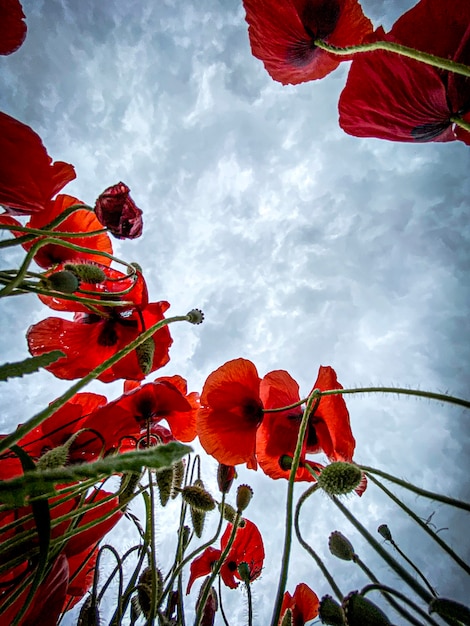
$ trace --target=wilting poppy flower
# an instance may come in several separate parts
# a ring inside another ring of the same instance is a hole
[[[162,301],[148,304],[145,308],[120,313],[110,310],[108,318],[93,314],[76,313],[73,321],[50,317],[30,327],[27,333],[28,346],[32,355],[36,356],[55,349],[62,350],[66,356],[45,368],[59,378],[69,379],[82,378],[105,360],[118,352],[134,340],[145,330],[164,319],[164,312],[169,308],[169,302]],[[136,349],[111,367],[97,378],[105,383],[120,379],[142,380],[145,376]],[[169,360],[168,352],[172,342],[168,327],[164,326],[153,335],[154,350],[153,355],[148,364],[148,373],[164,366]]]
[[[9,213],[24,214],[29,214],[44,210],[48,203],[65,185],[76,177],[75,171],[72,165],[58,161],[53,163],[39,137],[30,127],[9,116],[4,113],[0,112],[0,205],[4,206]],[[4,21],[0,19],[0,25]]]
[[[260,380],[255,365],[250,361],[240,358],[226,363],[210,374],[204,385],[201,396],[201,407],[197,415],[197,431],[201,444],[206,451],[221,463],[228,465],[247,463],[248,468],[256,469],[257,465],[255,453],[256,431],[263,418],[263,407],[260,397]]]
[[[242,563],[247,563],[251,582],[260,576],[263,566],[265,553],[262,537],[256,525],[245,518],[245,526],[237,529],[235,538],[220,570],[220,574],[224,583],[231,588],[236,588],[239,584],[236,579],[241,580],[237,567]],[[233,526],[229,523],[221,539],[221,546],[220,550],[210,547],[205,550],[201,555],[192,561],[190,568],[190,576],[186,593],[189,593],[194,582],[199,577],[208,575],[211,571],[214,563],[218,561],[229,541]]]
[[[301,465],[297,471],[296,481],[314,481],[312,476],[302,465],[308,460],[306,455],[322,452],[331,460],[352,460],[355,445],[355,441],[351,431],[348,411],[342,395],[322,396],[316,410],[310,418],[301,455]],[[303,410],[299,407],[289,410],[276,413],[266,412],[262,423],[257,433],[256,448],[258,461],[263,471],[272,478],[289,478],[290,470],[282,467],[281,460],[284,455],[292,457],[296,446]],[[266,374],[261,383],[260,393],[265,409],[280,408],[300,401],[298,385],[287,372],[280,370]],[[323,391],[343,388],[338,382],[335,371],[330,367],[320,366],[319,373],[313,389],[317,388]],[[321,467],[309,460],[309,465]]]
[[[349,134],[361,137],[375,137],[392,141],[413,142],[423,142],[432,141],[445,142],[459,139],[470,145],[470,133],[454,124],[453,117],[470,121],[470,79],[447,71],[443,71],[412,59],[381,50],[376,50],[356,57],[351,66],[347,82],[339,101],[340,126]],[[450,4],[444,4],[438,0],[422,0],[417,5],[404,14],[386,35],[381,27],[374,35],[374,39],[392,41],[465,64],[470,64],[470,4],[465,0],[457,0]],[[436,24],[440,35],[436,36]]]
[[[137,206],[129,194],[130,190],[124,183],[121,182],[108,188],[100,195],[96,201],[95,208],[96,215],[101,223],[109,229],[112,234],[121,239],[133,239],[141,236],[143,227],[142,212]]]
[[[310,587],[304,583],[299,583],[296,588],[293,597],[289,592],[285,592],[281,609],[281,615],[280,624],[287,609],[290,609],[292,613],[292,626],[304,626],[309,621],[313,619],[318,615],[319,601],[318,597]]]
[[[19,0],[1,0],[0,5],[0,55],[8,55],[16,51],[22,44],[26,38],[27,27],[24,21],[25,16],[23,12],[22,7]]]
[[[364,16],[358,0],[243,0],[246,12],[246,20],[249,25],[249,37],[253,55],[263,61],[266,69],[272,78],[284,84],[294,84],[322,78],[334,70],[345,57],[340,57],[323,50],[316,45],[316,40],[322,40],[329,44],[341,47],[359,44],[372,29],[371,21]]]

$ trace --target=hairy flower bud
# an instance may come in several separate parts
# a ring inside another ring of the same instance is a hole
[[[41,279],[41,285],[46,289],[63,293],[72,294],[79,288],[80,282],[77,276],[73,272],[66,270],[62,270],[53,273],[48,276]]]
[[[98,606],[93,600],[93,596],[91,594],[85,601],[81,607],[77,622],[77,626],[99,626],[100,622],[100,617],[99,613]]]
[[[165,467],[167,468],[158,469],[155,474],[159,491],[159,496],[162,506],[166,506],[166,505],[169,500],[171,493],[173,482],[173,476],[174,472],[173,467]]]
[[[345,613],[348,626],[363,626],[366,624],[369,626],[391,626],[391,623],[382,610],[366,598],[356,591],[350,593],[343,601],[343,608]]]
[[[335,531],[330,534],[329,541],[329,548],[331,553],[335,556],[343,560],[349,561],[354,560],[355,556],[354,548],[351,543],[340,531]]]
[[[362,473],[359,467],[353,463],[341,462],[334,462],[322,469],[317,479],[320,487],[330,495],[344,495],[353,491],[361,483]]]
[[[147,339],[136,348],[136,353],[139,366],[143,374],[145,375],[149,374],[152,369],[153,361],[155,350],[155,343],[153,337],[150,337]]]
[[[217,479],[219,490],[224,494],[228,493],[232,485],[233,481],[236,476],[236,472],[235,467],[230,465],[226,465],[219,463],[217,474]]]
[[[318,615],[322,623],[331,626],[344,626],[346,623],[344,612],[341,606],[329,595],[324,595],[320,601]]]
[[[216,505],[212,496],[202,487],[198,485],[191,485],[183,488],[181,492],[184,500],[193,508],[202,512],[212,511]]]
[[[139,578],[137,587],[138,597],[138,604],[140,609],[146,618],[148,618],[150,614],[152,605],[152,580],[153,576],[151,567],[146,567],[143,571]],[[155,602],[158,602],[163,590],[163,577],[161,571],[157,568],[155,572],[156,585]]]
[[[178,494],[180,489],[183,482],[185,469],[185,463],[183,459],[173,464],[173,477],[171,489],[171,498],[174,499]]]
[[[104,282],[106,279],[106,274],[99,266],[91,263],[84,263],[78,264],[68,263],[64,265],[64,269],[71,272],[81,281],[92,284],[98,284]]]
[[[248,506],[253,496],[253,492],[252,488],[248,485],[244,484],[239,486],[237,492],[237,497],[236,501],[237,511],[240,512],[244,511]]]

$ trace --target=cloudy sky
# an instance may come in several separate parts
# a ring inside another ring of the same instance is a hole
[[[29,33],[20,51],[0,59],[0,109],[34,128],[54,159],[74,163],[78,176],[64,191],[92,204],[101,190],[121,180],[131,188],[133,198],[145,214],[144,236],[137,241],[116,243],[117,255],[142,264],[152,300],[169,300],[172,314],[182,314],[194,307],[202,308],[207,316],[203,326],[173,326],[171,360],[161,375],[182,374],[192,390],[200,390],[208,374],[231,358],[251,358],[261,376],[273,369],[287,369],[308,394],[321,364],[334,366],[343,387],[382,385],[404,386],[468,397],[470,285],[469,150],[462,142],[405,145],[345,136],[337,124],[337,100],[346,80],[347,64],[322,81],[287,87],[273,81],[251,54],[241,0],[156,1],[90,0],[23,0]],[[391,395],[349,397],[347,401],[357,445],[355,459],[407,478],[424,487],[468,500],[469,418],[463,409]],[[466,600],[464,574],[371,485],[362,499],[352,498],[347,503],[373,534],[380,523],[387,522],[400,546],[427,572],[438,593]],[[259,526],[265,540],[266,558],[263,576],[253,585],[256,625],[268,624],[279,567],[286,484],[241,468],[240,479],[252,485],[256,495],[246,515]],[[346,592],[367,583],[351,564],[333,560],[327,549],[328,533],[341,529],[377,575],[390,583],[397,582],[325,498],[317,494],[304,508],[302,527],[307,538],[337,573],[341,588]],[[7,385],[0,419],[4,433],[24,421],[68,386],[45,372]],[[24,297],[3,302],[0,344],[4,360],[19,360],[28,356],[24,334],[29,325],[48,315],[36,300]],[[405,500],[420,515],[447,529],[439,535],[460,554],[469,557],[465,517],[441,505],[407,495]],[[308,555],[295,545],[287,589],[293,592],[298,582],[307,582],[320,596],[331,591]],[[363,0],[364,10],[376,25],[390,26],[414,0]],[[242,591],[225,591],[224,604],[230,608],[231,626],[244,624],[246,600]],[[158,527],[162,558],[172,552],[173,531],[164,517]],[[90,386],[112,399],[121,393],[121,384]],[[205,481],[215,492],[215,462],[207,461]],[[3,254],[2,267],[12,267],[21,255]],[[118,540],[131,545],[127,527],[116,531]]]

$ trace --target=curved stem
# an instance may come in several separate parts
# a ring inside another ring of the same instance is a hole
[[[370,52],[377,50],[383,50],[407,57],[434,67],[440,69],[450,71],[465,76],[470,77],[470,67],[464,64],[453,61],[449,59],[440,57],[391,41],[380,41],[355,45],[341,48],[327,43],[321,39],[315,39],[314,44],[318,47],[335,55],[344,56],[351,56],[358,53]]]
[[[399,599],[407,604],[426,621],[434,626],[439,626],[439,624],[431,617],[420,607],[412,601],[404,594],[395,589],[380,583],[376,583],[365,586],[359,593],[364,596],[371,591],[378,590],[384,595],[388,594],[393,595],[399,598]]]
[[[450,506],[468,511],[470,511],[470,503],[458,500],[433,492],[425,490],[414,485],[413,484],[382,471],[368,466],[359,465],[360,469],[367,473],[376,474],[416,494],[430,499],[441,502]]]

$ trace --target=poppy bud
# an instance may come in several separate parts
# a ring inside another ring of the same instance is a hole
[[[181,541],[183,551],[185,550],[189,542],[189,540],[191,532],[190,527],[186,525],[183,526],[182,539],[182,543]]]
[[[39,470],[53,469],[63,467],[65,466],[68,460],[70,447],[78,436],[83,432],[83,428],[75,433],[67,440],[65,444],[56,447],[49,450],[42,455],[37,462],[36,467]]]
[[[171,491],[171,498],[174,499],[178,494],[182,484],[184,477],[185,468],[185,464],[183,460],[180,460],[172,466],[173,468],[173,477]]]
[[[343,626],[346,624],[344,612],[341,606],[329,595],[325,595],[320,602],[318,615],[322,623],[331,626]]]
[[[200,622],[201,626],[213,626],[215,618],[215,615],[218,609],[218,599],[216,591],[214,587],[211,587],[210,591],[207,597]],[[196,610],[198,610],[203,595],[205,591],[208,578],[200,588],[198,599],[196,603]]]
[[[391,623],[385,614],[378,607],[356,591],[351,593],[343,600],[343,608],[345,613],[348,626],[364,626],[365,623],[371,626],[391,626]]]
[[[204,513],[215,508],[215,502],[211,495],[202,487],[197,485],[190,486],[186,486],[181,490],[182,496],[186,503],[190,505],[190,507],[200,511]]]
[[[149,338],[139,345],[136,349],[136,353],[139,367],[144,375],[149,374],[152,368],[153,363],[153,359],[155,351],[155,343],[153,337],[149,337]]]
[[[353,491],[361,483],[362,473],[359,467],[353,463],[341,462],[334,462],[324,467],[318,477],[318,483],[320,487],[330,495],[344,495]]]
[[[170,497],[173,483],[173,476],[174,472],[173,467],[166,467],[168,468],[163,468],[156,471],[156,478],[159,491],[159,496],[162,506],[166,506],[167,503]]]
[[[127,504],[132,498],[136,487],[141,477],[141,473],[133,472],[123,474],[120,485],[121,489],[119,495],[119,504],[122,505]]]
[[[133,239],[141,236],[143,227],[142,212],[137,206],[129,194],[130,190],[124,183],[121,182],[106,189],[97,199],[95,205],[95,212],[98,219],[116,237],[122,239],[128,238]]]
[[[46,289],[68,294],[72,294],[79,288],[80,284],[78,277],[73,272],[66,270],[61,270],[41,279],[41,286]]]
[[[230,504],[226,503],[224,503],[223,508],[223,516],[226,521],[233,524],[235,520],[236,516],[236,510]],[[222,510],[222,504],[218,504],[218,508],[221,513]]]
[[[386,524],[382,524],[378,527],[377,532],[387,541],[392,541],[392,535],[390,531],[388,526]]]
[[[77,622],[77,626],[99,626],[100,622],[99,610],[95,600],[93,603],[93,597],[91,594],[85,601],[81,608],[78,618]]]
[[[349,540],[339,531],[335,531],[330,534],[329,541],[329,548],[331,553],[335,556],[343,560],[348,561],[354,560],[355,554],[353,547]]]
[[[143,571],[139,578],[137,588],[138,596],[138,606],[147,619],[149,617],[152,604],[152,567],[146,567]],[[156,603],[161,595],[163,588],[163,577],[161,572],[158,568],[155,570],[156,584]]]
[[[202,323],[204,319],[204,313],[199,309],[193,309],[187,313],[188,321],[193,324],[198,325]]]
[[[237,500],[236,498],[237,511],[240,512],[244,511],[248,506],[253,496],[253,492],[252,488],[248,485],[239,485],[237,492]]]
[[[434,598],[430,603],[428,607],[429,614],[436,613],[441,617],[445,619],[457,620],[463,624],[470,624],[470,608],[453,600],[438,597],[440,598]]]
[[[92,284],[98,284],[104,282],[106,279],[106,274],[99,266],[89,263],[76,264],[68,263],[64,265],[64,269],[71,272],[81,281]]]
[[[235,467],[230,465],[226,465],[219,463],[217,474],[217,479],[218,485],[220,492],[225,494],[228,493],[232,485],[233,481],[236,476],[236,472]]]

